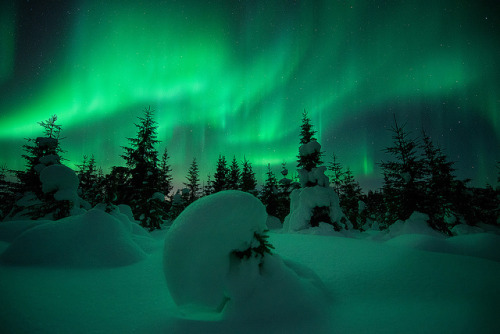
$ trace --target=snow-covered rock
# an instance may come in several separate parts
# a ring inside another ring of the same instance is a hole
[[[21,232],[0,256],[1,261],[12,265],[60,267],[111,267],[128,265],[146,258],[146,253],[142,245],[146,245],[147,234],[138,232],[126,216],[119,213],[110,214],[98,209],[93,209],[82,215],[69,217],[54,221],[48,221],[31,225],[27,222],[23,224],[23,228],[17,231]]]
[[[175,302],[186,315],[193,317],[200,313],[218,314],[220,317],[256,319],[288,314],[293,311],[296,315],[315,313],[316,306],[321,305],[325,292],[321,290],[320,280],[309,271],[297,268],[284,262],[278,255],[265,253],[264,256],[254,254],[247,258],[239,258],[235,253],[258,247],[259,243],[255,234],[262,235],[266,229],[267,214],[264,206],[255,196],[239,191],[223,191],[200,199],[190,205],[179,215],[166,235],[164,255],[164,272],[171,296]]]
[[[344,215],[339,204],[339,199],[333,188],[318,186],[313,186],[294,190],[291,194],[290,214],[285,219],[283,226],[284,231],[290,232],[302,230],[310,227],[310,221],[314,207],[328,207],[332,221],[339,223]]]

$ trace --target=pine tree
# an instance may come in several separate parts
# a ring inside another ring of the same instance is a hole
[[[266,174],[267,176],[264,186],[263,186],[259,196],[260,199],[265,206],[266,210],[269,215],[277,217],[278,215],[279,198],[278,197],[278,183],[276,178],[274,174],[271,169],[270,164],[268,164],[268,170]]]
[[[171,193],[171,192],[173,188],[172,182],[173,184],[172,170],[170,164],[168,163],[169,157],[167,149],[165,147],[160,164],[160,173],[159,190],[167,196]]]
[[[193,158],[193,160],[188,172],[187,178],[188,182],[184,184],[189,191],[189,193],[186,200],[187,204],[188,205],[193,202],[197,199],[199,198],[200,185],[198,165],[197,166],[196,158]]]
[[[43,128],[45,136],[41,136],[34,139],[27,139],[28,143],[22,146],[26,153],[22,156],[26,161],[26,170],[16,172],[19,183],[19,191],[21,195],[31,200],[23,202],[32,202],[28,206],[24,207],[16,205],[12,213],[14,215],[26,209],[29,216],[33,219],[37,219],[43,217],[50,217],[56,220],[70,215],[71,208],[77,204],[67,200],[55,200],[54,195],[55,191],[45,193],[42,189],[42,184],[40,180],[40,173],[47,167],[53,165],[60,165],[62,159],[60,155],[63,151],[60,146],[60,134],[62,127],[57,123],[57,116],[55,114],[47,120],[37,123]]]
[[[426,184],[421,211],[429,215],[429,225],[435,229],[445,233],[451,236],[450,226],[447,226],[445,218],[452,215],[452,198],[453,194],[456,190],[457,183],[453,174],[454,170],[453,165],[455,163],[449,161],[441,149],[435,146],[429,136],[422,130],[422,136],[423,142],[422,146],[423,154],[423,169]]]
[[[297,164],[301,188],[296,190],[292,193],[290,214],[285,219],[284,224],[284,228],[290,229],[304,228],[304,226],[316,227],[321,223],[331,224],[335,230],[340,231],[343,223],[346,228],[349,227],[342,214],[336,214],[335,210],[340,210],[338,206],[338,196],[333,189],[329,187],[329,180],[325,173],[326,167],[322,165],[321,156],[322,158],[321,146],[314,137],[315,131],[311,128],[313,127],[306,111],[302,115],[302,121],[300,133],[300,144]],[[328,198],[327,205],[321,205],[311,206],[311,203],[325,203],[324,198]],[[339,221],[332,219],[333,216],[341,217],[345,220],[338,219]],[[311,216],[304,215],[304,210],[308,210]],[[295,210],[300,211],[300,214],[295,214]]]
[[[340,188],[342,183],[342,179],[344,175],[344,173],[342,170],[342,165],[337,161],[337,157],[333,152],[332,157],[332,161],[328,163],[327,169],[332,172],[331,179],[330,177],[330,182],[338,196],[339,194],[340,196]]]
[[[18,172],[17,174],[21,187],[22,193],[33,192],[38,198],[43,196],[39,174],[43,167],[52,164],[60,164],[61,159],[60,154],[63,152],[60,146],[60,133],[62,128],[60,124],[56,124],[57,116],[54,115],[47,120],[37,123],[44,129],[45,135],[44,137],[40,136],[35,139],[27,138],[27,144],[23,145],[23,148],[26,153],[21,156],[26,160],[26,170]]]
[[[391,129],[393,133],[393,140],[394,146],[386,148],[384,151],[393,157],[394,161],[383,162],[379,165],[383,168],[384,178],[384,182],[383,189],[388,212],[384,223],[386,227],[398,220],[407,220],[413,212],[419,210],[423,195],[422,172],[422,161],[418,158],[416,141],[408,138],[408,133],[404,130],[405,125],[400,127],[395,119],[395,124]]]
[[[244,157],[244,160],[242,166],[241,178],[240,189],[245,192],[252,193],[250,194],[256,195],[257,193],[256,189],[257,183],[257,181],[255,177],[255,173],[253,171],[251,163]]]
[[[230,167],[229,170],[227,181],[227,189],[232,190],[236,190],[240,189],[240,180],[241,174],[239,166],[235,156],[234,156]]]
[[[7,216],[13,207],[15,202],[16,193],[15,192],[18,185],[8,179],[8,175],[12,172],[4,165],[0,165],[0,221],[6,216]]]
[[[227,163],[225,157],[221,155],[219,155],[219,159],[218,159],[216,171],[214,175],[214,180],[212,184],[214,193],[222,191],[228,189],[227,186],[228,172]]]
[[[364,222],[362,220],[359,211],[359,202],[362,198],[362,192],[361,188],[359,184],[355,179],[350,168],[347,168],[346,172],[344,173],[344,177],[340,186],[340,204],[343,210],[347,217],[353,225],[354,229],[360,229],[360,228]]]
[[[203,187],[203,196],[207,196],[212,194],[214,193],[213,186],[213,182],[211,179],[211,175],[209,174],[207,174],[207,180]]]
[[[296,183],[293,183],[292,180],[287,177],[288,173],[288,169],[286,167],[286,163],[285,160],[282,164],[282,171],[281,169],[282,178],[278,182],[278,204],[277,208],[276,217],[280,219],[281,222],[283,222],[285,218],[290,212],[290,196],[291,192],[295,189]]]
[[[84,155],[82,164],[77,166],[79,170],[77,173],[80,181],[79,186],[79,195],[92,206],[94,206],[98,203],[97,199],[98,191],[98,181],[97,169],[95,159],[93,155],[89,158],[85,155]]]
[[[302,168],[307,171],[310,172],[312,169],[322,165],[321,156],[322,158],[322,153],[320,150],[320,146],[317,142],[316,138],[314,138],[316,131],[312,130],[312,126],[311,121],[306,111],[304,111],[302,115],[302,122],[300,134],[300,142],[301,146],[299,150],[298,161],[297,167]],[[313,184],[307,185],[312,186]]]
[[[127,191],[129,200],[127,204],[131,206],[135,218],[141,221],[141,225],[151,230],[160,228],[165,213],[162,207],[160,196],[155,196],[159,191],[158,186],[161,182],[161,171],[158,166],[159,165],[158,152],[154,147],[159,141],[157,138],[157,130],[158,126],[153,118],[153,110],[146,108],[143,117],[139,117],[140,122],[134,125],[138,128],[137,134],[135,138],[128,138],[131,147],[123,147],[125,152],[122,156],[125,160],[131,176]]]

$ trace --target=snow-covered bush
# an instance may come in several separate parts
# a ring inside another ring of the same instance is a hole
[[[222,317],[270,317],[276,314],[285,314],[291,311],[310,314],[321,301],[325,292],[321,290],[319,279],[309,271],[301,269],[283,261],[278,255],[270,253],[272,246],[266,241],[266,210],[262,203],[252,195],[242,191],[223,191],[201,198],[186,208],[174,222],[166,236],[164,255],[164,268],[166,279],[172,298],[182,311],[192,316],[200,312],[219,314]]]

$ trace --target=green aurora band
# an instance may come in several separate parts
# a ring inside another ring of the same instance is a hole
[[[251,161],[261,181],[269,163],[277,174],[284,160],[291,171],[295,169],[301,113],[305,109],[309,112],[328,161],[332,153],[367,187],[379,186],[382,178],[377,162],[387,158],[381,150],[391,144],[390,128],[394,114],[416,137],[423,126],[456,164],[458,171],[480,184],[496,184],[495,164],[500,158],[500,66],[499,19],[488,15],[491,11],[486,1],[420,1],[317,1],[313,2],[267,1],[215,1],[165,1],[75,1],[44,9],[42,5],[30,12],[28,4],[2,5],[2,41],[0,75],[0,163],[14,169],[23,169],[22,148],[24,138],[42,135],[37,123],[57,113],[63,132],[66,163],[73,168],[84,156],[94,154],[98,165],[104,168],[124,164],[121,147],[136,133],[135,123],[146,106],[156,110],[161,153],[167,146],[177,185],[184,182],[188,166],[195,156],[201,168],[201,178],[214,171],[219,154],[242,161],[244,156]],[[38,39],[28,52],[19,47],[30,43],[28,34],[38,31]],[[41,18],[49,13],[59,19],[44,28]],[[19,64],[31,64],[21,69]]]

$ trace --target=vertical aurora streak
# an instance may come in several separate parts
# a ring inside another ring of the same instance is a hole
[[[339,1],[296,2],[282,1],[214,1],[164,1],[70,1],[51,6],[21,2],[2,11],[2,63],[0,67],[0,163],[15,169],[23,169],[22,150],[23,138],[37,136],[41,133],[36,123],[54,114],[58,115],[66,138],[62,145],[70,166],[80,162],[84,154],[94,154],[98,164],[105,168],[123,164],[121,147],[135,132],[134,122],[145,106],[155,109],[159,126],[160,151],[168,147],[176,183],[182,183],[193,156],[199,161],[201,178],[213,172],[218,155],[250,159],[261,178],[269,162],[277,173],[284,159],[292,171],[296,160],[301,113],[305,109],[309,111],[328,160],[333,151],[366,187],[374,187],[381,177],[377,164],[384,156],[381,150],[391,142],[389,128],[394,113],[417,136],[422,125],[456,163],[461,177],[472,177],[478,184],[495,183],[495,164],[500,158],[500,34],[499,19],[491,14],[492,3],[469,1],[414,1],[375,2]]]

